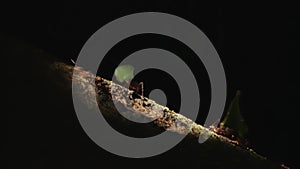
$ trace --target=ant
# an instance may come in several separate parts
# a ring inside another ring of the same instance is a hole
[[[129,86],[129,89],[134,91],[140,94],[141,94],[142,98],[143,100],[144,98],[144,84],[143,82],[139,82],[131,81],[131,82],[127,80],[125,80],[126,85]]]
[[[144,83],[142,82],[138,82],[126,80],[124,80],[124,81],[127,87],[128,85],[129,89],[134,91],[139,94],[141,94],[142,98],[143,101],[144,99]],[[70,59],[73,64],[76,65],[76,62],[72,59]],[[98,76],[96,79],[97,82],[97,78],[99,78]]]

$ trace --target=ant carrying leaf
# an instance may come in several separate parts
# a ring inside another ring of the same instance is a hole
[[[127,86],[129,86],[129,89],[134,90],[136,92],[141,94],[143,99],[144,95],[144,86],[143,82],[139,82],[131,81],[134,77],[134,67],[131,65],[121,65],[116,68],[114,73],[117,79],[120,83],[126,83]]]
[[[231,102],[227,111],[227,113],[222,122],[220,123],[219,127],[215,127],[213,126],[211,127],[216,133],[224,136],[232,140],[237,141],[237,142],[245,145],[247,143],[246,138],[245,138],[248,132],[248,128],[241,113],[239,103],[240,97],[242,92],[238,90],[235,96]]]

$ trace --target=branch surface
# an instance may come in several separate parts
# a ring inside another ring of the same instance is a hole
[[[153,120],[153,123],[147,126],[147,130],[146,131],[150,133],[162,129],[179,134],[189,135],[183,142],[183,148],[199,150],[200,149],[199,153],[207,153],[207,155],[200,161],[207,160],[204,164],[213,166],[218,163],[220,168],[224,167],[251,168],[281,168],[279,165],[275,164],[264,157],[258,154],[248,147],[241,146],[236,142],[227,138],[217,134],[205,127],[196,123],[184,116],[171,110],[164,106],[158,104],[154,101],[148,98],[144,98],[135,92],[113,82],[98,76],[96,76],[80,67],[75,67],[59,62],[57,62],[52,65],[52,70],[56,71],[66,80],[67,84],[71,84],[73,72],[73,70],[76,71],[74,78],[77,87],[84,89],[84,93],[78,93],[82,99],[83,104],[92,108],[100,108],[102,113],[107,117],[107,120],[115,121],[117,120],[122,125],[121,129],[131,124],[128,120],[124,120],[119,114],[115,107],[114,102],[121,105],[126,114],[135,118],[144,118]],[[203,144],[198,144],[198,138],[200,137],[209,139]],[[97,100],[92,100],[92,96],[97,92]],[[220,155],[224,157],[220,159],[214,157]],[[126,129],[136,130],[136,127]],[[194,156],[193,154],[189,154],[190,156]]]

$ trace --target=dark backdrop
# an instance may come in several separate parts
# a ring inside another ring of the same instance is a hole
[[[71,58],[76,59],[82,46],[91,35],[102,26],[111,21],[127,14],[131,14],[136,12],[155,11],[170,13],[186,19],[198,26],[212,42],[219,54],[226,72],[228,91],[227,105],[239,88],[243,93],[241,103],[241,107],[250,130],[249,139],[251,146],[259,153],[273,160],[286,163],[291,166],[296,166],[297,160],[293,153],[297,154],[295,137],[297,125],[297,114],[299,110],[297,106],[299,93],[299,78],[298,71],[299,53],[297,49],[299,42],[299,13],[292,4],[242,4],[238,5],[228,4],[205,4],[196,0],[179,2],[171,0],[162,1],[105,1],[95,4],[82,2],[78,3],[73,2],[20,4],[12,4],[2,10],[2,16],[1,33],[17,38],[34,45],[60,59],[67,61]],[[132,41],[129,46],[142,46],[138,43],[143,43],[149,46],[155,41],[155,37],[147,41]],[[204,99],[202,105],[207,107],[210,99]],[[7,70],[3,73],[10,75],[13,70]],[[208,86],[203,86],[204,94]],[[115,52],[116,55],[121,55],[121,52]],[[198,119],[200,123],[204,120],[200,118]],[[12,58],[17,61],[21,58]],[[13,122],[9,119],[8,123]],[[8,57],[4,55],[0,57]]]

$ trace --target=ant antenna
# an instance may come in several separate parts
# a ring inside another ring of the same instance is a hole
[[[73,64],[76,65],[76,62],[72,59],[70,59]]]

